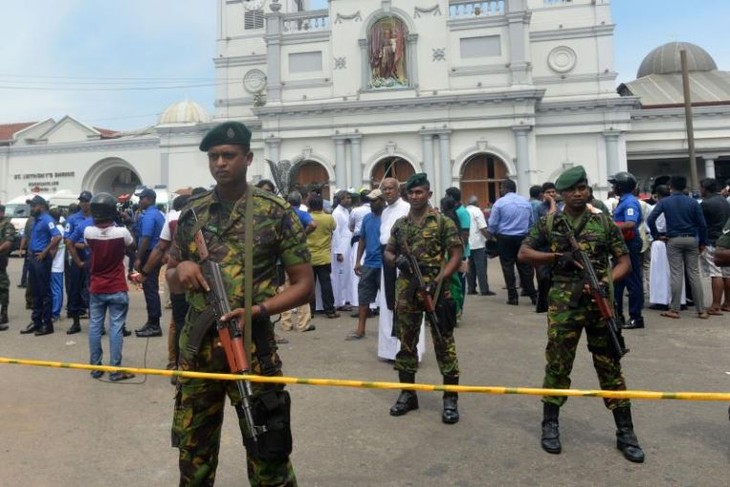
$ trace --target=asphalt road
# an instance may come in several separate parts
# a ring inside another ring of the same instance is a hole
[[[462,394],[460,400],[461,422],[451,427],[440,422],[441,400],[437,393],[419,393],[420,410],[395,419],[387,414],[398,393],[394,391],[305,386],[291,386],[295,447],[292,457],[300,486],[375,486],[607,485],[726,486],[730,464],[730,426],[726,402],[634,401],[635,429],[648,458],[643,466],[629,463],[615,447],[613,418],[598,398],[571,398],[561,412],[562,455],[548,455],[539,447],[541,404],[538,397]],[[0,364],[0,486],[62,487],[93,486],[169,486],[177,484],[177,451],[170,447],[170,427],[174,389],[167,378],[152,376],[123,383],[107,383],[94,380],[84,371]],[[623,363],[629,388],[666,391],[730,391],[730,315],[700,321],[687,314],[681,320],[666,320],[653,311],[646,311],[647,328],[625,333],[630,350]],[[543,379],[546,316],[536,315],[526,301],[518,307],[507,306],[498,263],[489,261],[494,297],[468,296],[462,326],[455,332],[463,384],[539,387]],[[370,319],[367,339],[355,342],[343,341],[356,322],[346,314],[336,321],[315,316],[316,332],[282,332],[291,342],[280,349],[286,376],[397,381],[391,364],[377,360],[376,319]],[[86,363],[88,359],[87,324],[82,321],[83,333],[67,336],[68,319],[57,324],[55,334],[38,338],[17,333],[30,321],[20,290],[15,287],[19,279],[20,259],[11,259],[11,330],[0,333],[0,356]],[[232,407],[226,414],[216,486],[246,486],[244,454]],[[133,336],[124,340],[124,366],[163,368],[166,362],[166,338],[141,339]],[[583,339],[573,372],[573,387],[591,389],[599,386]],[[441,380],[430,344],[416,381],[439,384]],[[141,326],[145,318],[143,294],[132,290],[129,323],[131,329]]]

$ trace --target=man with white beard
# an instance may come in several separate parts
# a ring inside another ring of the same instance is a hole
[[[338,311],[350,311],[351,309],[348,305],[351,301],[350,296],[351,284],[353,269],[350,258],[352,233],[349,228],[350,208],[352,204],[352,198],[348,190],[340,190],[336,196],[338,203],[337,207],[333,210],[332,215],[336,223],[336,229],[332,239],[332,278],[335,306]]]
[[[397,269],[387,266],[383,266],[379,306],[380,310],[379,319],[378,358],[389,360],[395,360],[396,355],[400,349],[400,341],[392,334],[394,318],[393,313],[395,299],[395,283],[397,275]],[[381,218],[380,239],[381,247],[384,249],[390,238],[393,225],[398,219],[408,215],[410,208],[410,204],[402,199],[398,180],[394,178],[384,178],[380,188],[385,198],[387,206],[383,211]],[[424,351],[425,333],[422,324],[418,344],[418,356],[420,361]]]

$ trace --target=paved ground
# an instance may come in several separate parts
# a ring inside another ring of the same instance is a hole
[[[637,433],[648,457],[644,465],[629,464],[615,447],[613,420],[599,399],[571,399],[561,413],[563,455],[544,454],[539,445],[541,407],[538,397],[461,395],[461,423],[450,427],[440,422],[440,396],[420,393],[421,410],[396,419],[387,414],[398,393],[387,391],[293,386],[294,463],[300,486],[328,486],[642,485],[697,486],[726,485],[730,462],[730,427],[726,403],[708,403],[635,401],[634,412]],[[177,484],[176,450],[169,447],[173,389],[166,378],[152,376],[123,384],[96,382],[84,371],[0,365],[0,486],[64,487],[91,486],[168,486]],[[646,311],[647,328],[626,333],[631,352],[623,363],[630,388],[672,391],[730,391],[730,315],[705,321],[686,316],[679,320],[663,320],[656,312]],[[526,302],[518,307],[506,306],[496,261],[490,261],[490,277],[498,297],[468,297],[463,325],[456,331],[463,385],[540,386],[544,364],[545,316],[534,314]],[[285,334],[291,341],[281,349],[286,375],[395,381],[392,365],[376,360],[375,319],[370,320],[370,337],[360,342],[342,341],[356,321],[343,315],[338,321],[316,317],[316,332]],[[0,356],[84,362],[88,360],[86,322],[80,335],[64,335],[68,322],[58,324],[56,334],[44,337],[24,336],[17,332],[29,322],[17,284],[20,260],[11,259],[11,330],[0,333]],[[243,451],[232,408],[228,407],[216,486],[246,485]],[[147,339],[125,339],[124,365],[163,368],[166,361],[166,338]],[[574,388],[598,387],[589,355],[582,344],[574,370]],[[440,381],[433,353],[429,349],[417,378],[420,383]],[[133,292],[129,325],[139,327],[145,319],[143,295]]]

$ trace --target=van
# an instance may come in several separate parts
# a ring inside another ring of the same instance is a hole
[[[11,248],[11,252],[18,249],[25,230],[25,226],[30,215],[30,206],[26,201],[37,195],[39,195],[48,200],[50,199],[51,195],[44,193],[29,193],[10,200],[5,205],[6,208],[5,213],[6,217],[11,218],[11,222],[16,230],[16,234],[15,239]]]
[[[62,210],[64,214],[68,212],[68,208],[73,204],[77,204],[79,192],[73,192],[70,190],[61,190],[51,195],[48,199],[49,208],[58,208]]]

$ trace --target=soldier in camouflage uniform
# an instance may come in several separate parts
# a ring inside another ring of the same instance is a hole
[[[431,331],[437,360],[445,385],[456,385],[459,381],[459,370],[453,334],[453,325],[456,320],[456,309],[448,288],[449,279],[460,266],[463,245],[457,228],[452,220],[441,215],[429,206],[430,184],[424,173],[412,175],[405,186],[411,207],[408,215],[396,221],[391,231],[391,236],[384,252],[384,260],[387,265],[398,267],[401,271],[396,283],[395,325],[401,345],[394,366],[399,372],[399,378],[401,383],[414,383],[418,365],[417,348],[422,320],[425,309],[422,295],[418,294],[417,284],[404,253],[405,242],[411,253],[416,257],[426,285],[440,291],[438,298],[446,312],[440,315],[440,336],[432,326]],[[419,407],[415,391],[403,390],[389,413],[394,416],[400,416]],[[444,392],[442,422],[450,424],[458,422],[457,393]]]
[[[202,338],[198,353],[192,353],[188,346],[196,326],[207,325],[203,316],[209,311],[204,291],[209,289],[199,266],[200,260],[193,237],[200,228],[206,241],[211,260],[219,262],[232,312],[223,319],[237,318],[243,324],[245,252],[253,250],[253,344],[245,344],[251,351],[251,372],[263,375],[282,375],[273,326],[268,317],[308,302],[313,288],[313,274],[303,229],[297,216],[286,202],[272,194],[246,184],[246,170],[252,159],[249,129],[237,122],[226,122],[211,130],[201,142],[200,149],[208,154],[210,172],[218,183],[214,189],[191,198],[180,217],[170,254],[167,277],[174,292],[186,292],[190,306],[180,338],[180,370],[225,373],[230,371],[214,325]],[[226,395],[234,405],[241,400],[234,382],[180,378],[173,422],[173,446],[179,447],[180,486],[210,486],[214,483]],[[253,384],[253,410],[260,410],[265,398],[287,403],[278,412],[286,416],[284,436],[287,444],[276,444],[277,452],[255,455],[247,452],[248,477],[252,486],[296,486],[296,480],[290,459],[291,437],[288,421],[288,396],[281,386]],[[283,292],[276,294],[276,260],[281,259],[291,284]],[[245,220],[253,217],[254,249],[247,249],[244,243]],[[244,214],[248,198],[253,198],[252,215]],[[239,420],[242,433],[247,439],[246,422]]]
[[[7,272],[7,268],[9,256],[14,240],[16,232],[10,218],[5,217],[5,206],[0,205],[0,331],[8,330],[8,316],[9,294],[10,281]]]
[[[602,390],[625,390],[626,386],[619,361],[610,351],[607,323],[602,317],[598,307],[584,288],[582,270],[568,240],[568,234],[574,234],[582,250],[588,254],[598,278],[607,285],[612,297],[612,282],[623,279],[630,273],[631,265],[626,245],[617,226],[600,210],[591,211],[586,205],[589,194],[586,173],[581,165],[565,171],[556,182],[556,189],[561,193],[565,206],[563,211],[542,218],[532,229],[523,243],[518,256],[521,261],[553,266],[552,286],[549,292],[547,362],[543,387],[565,390],[570,387],[570,375],[582,329],[586,330],[588,344]],[[617,427],[617,446],[628,460],[640,463],[645,459],[634,432],[628,399],[605,399],[604,403],[613,413]],[[558,424],[559,408],[566,402],[566,397],[543,397],[544,411],[542,446],[548,453],[561,453]],[[616,265],[611,269],[609,257],[616,259]]]

